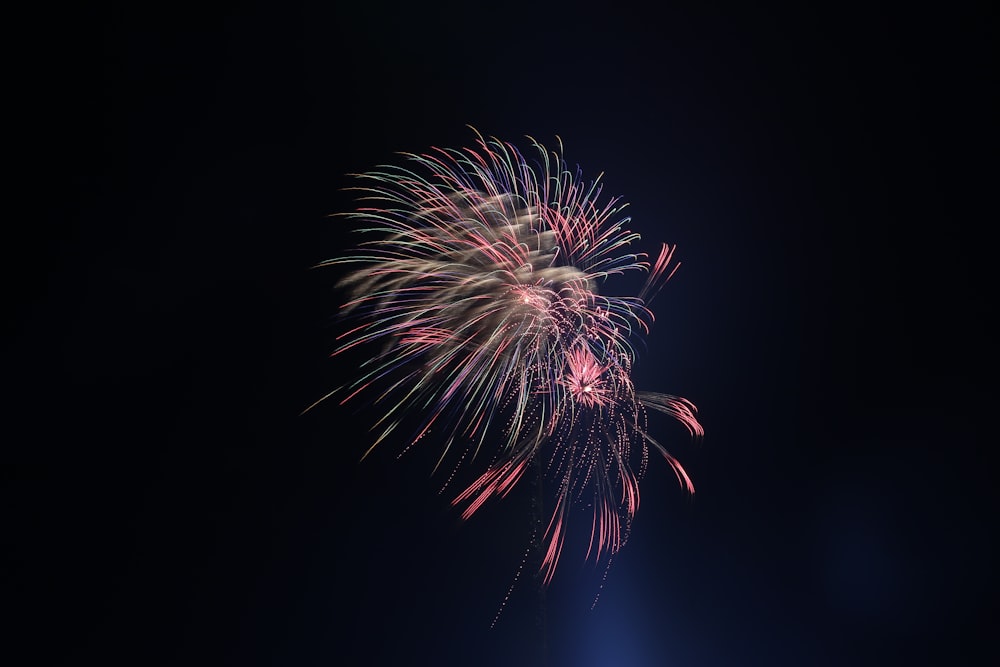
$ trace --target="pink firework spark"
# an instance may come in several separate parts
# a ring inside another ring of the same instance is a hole
[[[404,414],[423,416],[412,443],[435,430],[440,451],[439,466],[453,449],[463,450],[462,460],[476,460],[490,451],[484,472],[453,500],[467,520],[490,499],[506,496],[522,479],[531,462],[542,459],[553,508],[542,537],[542,579],[550,583],[563,548],[572,505],[592,507],[589,557],[608,559],[625,544],[639,501],[638,483],[647,470],[649,447],[662,454],[686,491],[694,488],[682,465],[646,430],[647,408],[673,416],[694,436],[703,435],[693,403],[673,395],[636,391],[631,378],[636,341],[648,334],[654,317],[646,304],[678,267],[672,263],[673,247],[663,244],[652,263],[645,254],[628,250],[640,237],[625,227],[624,204],[614,197],[602,202],[600,179],[587,183],[568,169],[560,150],[552,153],[531,139],[538,158],[530,163],[513,145],[477,134],[477,149],[434,149],[424,154],[404,154],[406,166],[384,166],[361,176],[359,207],[348,215],[367,239],[352,254],[321,263],[349,268],[340,285],[351,296],[342,309],[358,323],[343,335],[335,355],[364,344],[377,350],[352,381],[334,392],[345,402],[365,393],[382,409],[368,453],[398,429]],[[611,276],[635,271],[647,273],[647,282],[636,297],[607,296],[598,291]]]
[[[569,389],[570,393],[576,402],[587,408],[609,407],[613,401],[609,388],[605,386],[604,376],[611,371],[611,365],[600,365],[589,347],[581,345],[567,352],[566,363],[567,367],[560,382]]]

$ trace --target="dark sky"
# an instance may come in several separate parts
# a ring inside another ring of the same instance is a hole
[[[29,38],[13,72],[17,172],[5,270],[9,398],[3,474],[5,594],[17,619],[6,628],[31,665],[541,665],[576,667],[971,664],[996,607],[993,421],[997,403],[995,258],[989,235],[996,222],[995,25],[976,7],[826,3],[824,7],[695,4],[638,11],[616,3],[240,3],[190,9],[171,3],[35,13],[10,25]],[[707,436],[696,444],[665,420],[659,434],[687,467],[698,489],[693,501],[681,495],[666,464],[651,465],[634,531],[590,611],[602,571],[569,550],[545,598],[525,579],[493,630],[488,628],[528,542],[528,489],[462,523],[432,472],[434,442],[398,461],[391,445],[363,462],[372,414],[331,404],[299,417],[301,410],[356,370],[328,357],[338,329],[333,275],[307,267],[344,251],[345,223],[326,216],[350,207],[348,175],[394,159],[394,151],[470,145],[468,125],[526,147],[525,134],[551,145],[561,136],[569,160],[631,203],[633,226],[649,243],[676,242],[683,266],[655,303],[658,321],[635,372],[639,385],[688,397],[698,404]]]

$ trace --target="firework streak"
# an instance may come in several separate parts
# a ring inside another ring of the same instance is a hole
[[[362,345],[377,350],[353,381],[335,391],[345,403],[361,393],[381,407],[370,451],[416,414],[421,420],[412,442],[433,431],[441,452],[439,467],[450,451],[470,452],[463,460],[489,459],[485,471],[453,500],[467,519],[490,498],[507,496],[536,457],[543,457],[544,480],[554,501],[542,539],[541,576],[549,584],[563,548],[570,505],[577,503],[593,507],[589,557],[607,559],[625,544],[639,501],[638,481],[646,472],[650,445],[664,457],[685,489],[693,492],[692,482],[679,462],[646,431],[646,409],[658,410],[677,419],[694,437],[703,434],[692,403],[672,395],[637,391],[629,375],[636,356],[633,344],[647,334],[654,317],[646,304],[678,267],[670,262],[674,248],[662,244],[655,262],[628,249],[640,236],[624,228],[623,205],[617,198],[600,204],[600,178],[587,184],[568,169],[561,155],[531,140],[538,158],[530,164],[513,145],[477,134],[477,149],[433,149],[424,155],[405,154],[406,167],[384,166],[362,176],[357,210],[346,214],[367,238],[353,254],[321,263],[348,268],[340,285],[351,297],[342,310],[356,322],[341,338],[335,355]],[[635,271],[649,274],[636,297],[602,296],[597,289],[609,276]]]

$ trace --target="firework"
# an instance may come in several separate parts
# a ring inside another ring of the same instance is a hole
[[[460,452],[461,461],[486,461],[484,471],[453,500],[467,520],[490,499],[507,495],[533,462],[541,464],[553,507],[540,538],[542,581],[549,584],[562,552],[571,505],[592,507],[589,558],[609,558],[625,544],[639,501],[638,482],[646,472],[650,447],[663,456],[686,491],[694,488],[682,465],[646,431],[647,408],[673,416],[695,437],[703,434],[694,405],[679,396],[637,391],[631,378],[636,343],[648,333],[654,317],[646,304],[675,270],[671,246],[663,244],[655,260],[629,249],[640,237],[627,229],[620,199],[601,200],[600,178],[586,183],[578,170],[571,173],[561,155],[531,140],[537,158],[529,162],[513,145],[477,134],[477,148],[457,150],[435,148],[424,154],[404,154],[404,166],[383,166],[360,176],[358,208],[348,214],[365,238],[353,254],[321,263],[347,268],[340,287],[350,296],[342,311],[356,322],[340,339],[335,355],[361,345],[377,349],[350,383],[335,391],[342,403],[367,394],[380,409],[368,454],[416,414],[421,421],[410,439],[411,444],[433,432],[441,466],[450,452]],[[609,277],[630,272],[646,272],[646,283],[635,297],[608,296],[599,292]]]

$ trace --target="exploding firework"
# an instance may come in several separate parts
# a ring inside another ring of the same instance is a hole
[[[636,390],[631,377],[636,342],[647,334],[654,318],[646,304],[675,270],[672,246],[662,245],[655,260],[628,250],[640,237],[627,229],[620,199],[601,200],[600,178],[586,183],[578,170],[571,173],[561,155],[531,140],[538,158],[530,162],[511,144],[477,134],[477,149],[433,149],[425,154],[404,154],[406,166],[384,166],[360,176],[358,209],[346,214],[366,237],[353,254],[321,263],[348,269],[340,285],[350,297],[342,309],[356,324],[341,337],[335,355],[362,345],[376,350],[351,382],[335,391],[342,403],[367,394],[381,408],[368,454],[416,414],[421,421],[410,439],[411,444],[433,432],[439,467],[452,451],[465,461],[487,460],[484,472],[453,500],[467,520],[491,498],[507,496],[533,462],[541,465],[553,508],[540,537],[542,582],[550,583],[562,550],[571,507],[576,503],[593,509],[588,557],[607,560],[625,544],[639,501],[638,482],[647,471],[650,447],[663,456],[686,491],[694,488],[682,465],[647,432],[646,412],[649,408],[675,417],[694,437],[703,434],[693,404],[680,397]],[[610,276],[631,272],[647,273],[646,285],[633,297],[607,296],[598,291]]]

